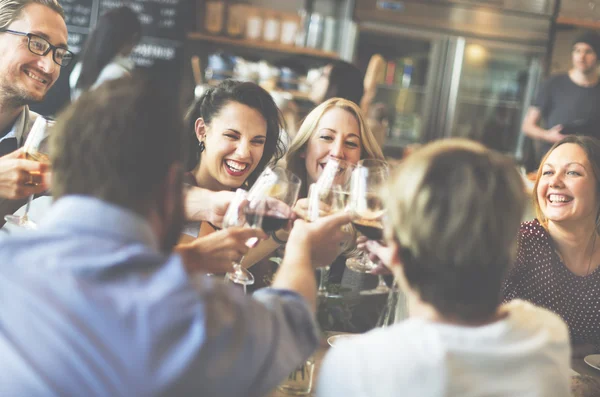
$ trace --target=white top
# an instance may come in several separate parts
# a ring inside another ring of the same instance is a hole
[[[510,314],[504,319],[489,325],[477,327],[468,327],[434,323],[416,317],[386,328],[377,329],[362,336],[342,341],[329,351],[324,360],[318,382],[317,396],[383,396],[423,397],[458,396],[462,397],[491,396],[497,397],[570,396],[570,347],[567,327],[557,315],[526,302],[517,300],[504,305]]]
[[[134,62],[129,58],[118,55],[102,69],[96,81],[92,86],[91,89],[97,88],[101,84],[106,81],[117,79],[129,75],[135,66]],[[76,85],[80,75],[82,65],[79,61],[74,67],[69,77],[69,82],[71,90],[71,100],[74,101],[82,94],[81,90],[77,89]]]

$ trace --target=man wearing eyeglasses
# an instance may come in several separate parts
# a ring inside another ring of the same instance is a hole
[[[28,108],[29,104],[42,101],[48,91],[59,77],[61,67],[66,66],[74,56],[67,48],[67,31],[62,8],[56,0],[0,0],[0,225],[4,224],[4,215],[12,213],[24,204],[24,199],[31,195],[40,193],[48,189],[49,177],[47,165],[24,159],[21,152],[18,148],[22,146],[37,115]]]

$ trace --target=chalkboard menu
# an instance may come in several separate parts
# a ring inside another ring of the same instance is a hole
[[[146,67],[152,66],[157,61],[176,61],[182,52],[186,20],[184,5],[185,0],[135,0],[131,1],[111,0],[61,0],[65,13],[67,26],[69,33],[69,45],[71,50],[76,53],[81,51],[88,33],[93,29],[99,17],[109,10],[125,5],[135,11],[142,24],[142,38],[138,46],[134,49],[132,57],[139,66]]]
[[[189,19],[188,0],[59,0],[65,12],[65,19],[68,31],[68,41],[69,49],[77,54],[83,50],[87,36],[95,26],[100,16],[108,10],[126,5],[135,11],[142,25],[142,38],[130,56],[139,68],[147,68],[159,75],[161,79],[171,87],[179,87],[182,65],[186,25]],[[47,97],[42,103],[31,106],[32,109],[44,115],[53,115],[70,101],[68,79],[75,61],[69,67],[63,68],[59,79],[48,93]]]

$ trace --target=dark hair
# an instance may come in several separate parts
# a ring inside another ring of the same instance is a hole
[[[573,41],[573,47],[578,43],[584,43],[589,45],[594,51],[597,57],[600,56],[600,37],[595,31],[587,30],[577,36]]]
[[[82,54],[80,75],[76,84],[76,89],[85,90],[94,85],[103,68],[112,61],[112,60],[125,46],[133,44],[140,38],[141,32],[141,24],[135,12],[128,7],[123,6],[111,10],[102,15],[99,19],[97,24],[87,40]]]
[[[328,86],[323,101],[336,97],[347,99],[359,105],[364,92],[364,87],[363,83],[364,79],[363,73],[354,65],[343,61],[337,61],[332,64],[329,76]]]
[[[462,139],[447,139],[429,144],[411,154],[398,167],[384,195],[387,205],[386,237],[395,239],[399,248],[398,255],[407,282],[419,295],[421,300],[430,304],[444,317],[468,322],[486,320],[495,313],[500,303],[501,286],[507,269],[514,262],[517,235],[525,204],[524,186],[514,164],[510,159],[475,142]]]
[[[144,214],[172,165],[182,160],[184,148],[183,143],[185,138],[180,113],[171,96],[147,79],[135,76],[109,81],[95,90],[86,92],[59,116],[50,139],[50,154],[53,166],[52,194],[55,198],[75,194],[91,196]]]
[[[201,157],[195,132],[195,123],[198,118],[203,118],[205,124],[209,126],[213,118],[217,116],[224,106],[231,102],[240,103],[258,111],[266,121],[267,128],[265,145],[262,157],[253,173],[247,178],[247,183],[251,186],[267,165],[276,163],[285,153],[285,148],[280,138],[281,130],[285,128],[284,121],[280,111],[269,93],[255,83],[230,80],[225,80],[217,86],[209,89],[191,105],[185,117],[186,123],[190,132],[189,152],[187,158],[187,170],[191,170],[201,161]]]

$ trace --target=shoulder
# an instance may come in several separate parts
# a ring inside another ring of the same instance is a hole
[[[550,236],[547,230],[541,225],[537,219],[521,223],[518,237],[517,260],[518,262],[529,263],[540,263],[544,262],[548,259],[548,255],[552,254],[553,250]]]
[[[509,314],[509,322],[514,327],[532,334],[544,333],[549,341],[557,343],[568,343],[569,339],[568,327],[565,323],[558,315],[551,311],[520,299],[516,299],[503,305],[503,307]]]
[[[551,76],[546,80],[544,84],[548,86],[558,86],[567,84],[572,83],[570,78],[568,74],[556,74],[558,75],[553,75]]]
[[[547,230],[543,227],[537,219],[520,223],[519,236],[519,240],[522,242],[547,241],[549,237]]]
[[[425,323],[417,319],[408,319],[403,322],[387,328],[379,328],[362,335],[345,340],[329,350],[323,361],[319,378],[318,396],[341,395],[357,396],[370,395],[384,395],[397,388],[408,388],[415,373],[423,370],[423,346],[429,345],[430,339],[430,331]]]

